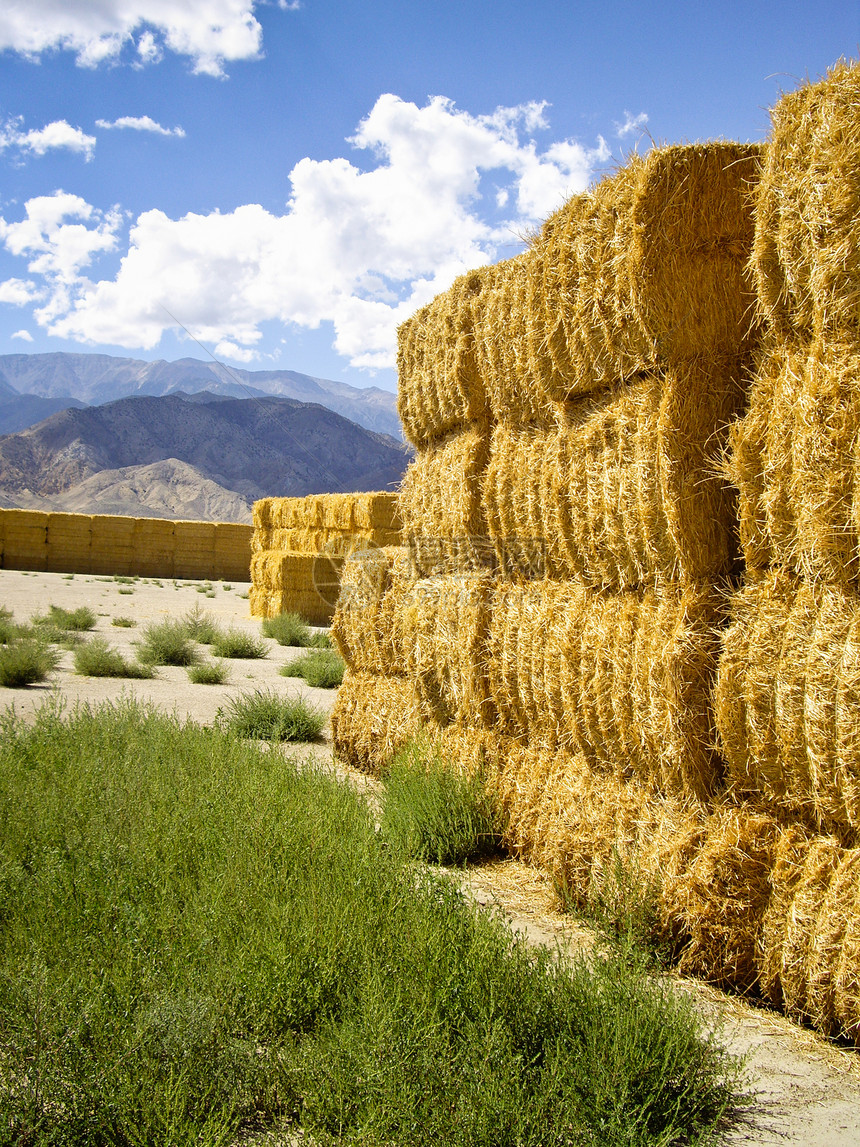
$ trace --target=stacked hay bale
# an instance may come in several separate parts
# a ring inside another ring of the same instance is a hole
[[[733,428],[729,470],[739,490],[740,534],[746,565],[744,584],[734,598],[720,659],[716,703],[719,735],[732,791],[780,822],[783,832],[771,877],[772,893],[758,942],[762,988],[771,999],[827,1030],[860,1036],[860,951],[857,909],[860,884],[860,447],[860,135],[860,66],[840,64],[822,81],[785,96],[772,112],[773,136],[756,194],[756,231],[752,262],[764,335],[755,366],[748,413]]]
[[[270,498],[257,501],[253,509],[250,606],[252,616],[272,617],[284,612],[297,612],[311,624],[326,625],[331,621],[340,585],[340,572],[345,556],[354,551],[391,545],[399,541],[399,521],[395,495],[383,493],[311,495],[303,498]]]
[[[3,568],[41,571],[46,569],[48,552],[47,545],[47,530],[49,515],[44,511],[15,510],[3,510],[2,558]]]

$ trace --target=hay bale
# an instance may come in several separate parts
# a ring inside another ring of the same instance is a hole
[[[4,513],[5,520],[3,550],[3,564],[6,569],[45,570],[47,563],[47,530],[48,514],[40,511],[9,510]]]
[[[407,439],[417,446],[425,446],[432,440],[472,422],[486,420],[488,415],[487,396],[476,359],[474,326],[476,310],[480,308],[487,281],[494,277],[493,268],[482,268],[457,278],[452,286],[414,314],[398,330],[398,410]]]
[[[856,1032],[860,1013],[850,1004],[846,990],[849,979],[857,983],[860,973],[856,960],[858,953],[847,940],[851,921],[856,917],[860,884],[860,849],[843,850],[836,870],[826,891],[807,952],[806,997],[805,1011],[810,1021],[821,1031],[835,1035]],[[840,965],[842,969],[842,996],[837,1006]]]
[[[716,657],[715,631],[722,615],[719,597],[709,585],[616,595],[593,595],[577,583],[544,581],[521,585],[500,583],[492,599],[487,672],[501,731],[515,736],[533,738],[583,756],[593,770],[669,791],[705,797],[720,784],[721,767],[713,749],[713,720],[709,700]]]
[[[713,358],[692,360],[676,368],[605,389],[556,410],[556,426],[516,426],[504,421],[494,428],[483,488],[487,524],[501,567],[508,573],[534,576],[535,557],[544,549],[547,573],[556,578],[578,578],[591,587],[616,591],[659,580],[690,582],[721,574],[732,566],[737,550],[734,498],[717,472],[722,433],[741,402],[740,364]]]
[[[136,552],[135,563],[137,575],[148,577],[175,577],[175,523],[169,520],[149,518],[137,518],[134,525],[133,542]]]
[[[378,676],[349,669],[345,674],[337,695],[331,717],[332,737],[335,754],[357,769],[375,775],[379,774],[395,752],[423,730],[427,723],[415,685],[409,678],[400,676]]]
[[[237,581],[250,581],[251,540],[253,533],[252,527],[238,523],[217,523],[215,531],[215,561],[214,576],[222,580]]]
[[[87,573],[91,572],[91,515],[60,513],[49,513],[47,519],[46,537],[47,551],[45,569],[49,571]]]
[[[400,602],[403,647],[407,672],[415,683],[425,708],[441,726],[466,718],[492,727],[496,718],[487,675],[487,642],[492,585],[489,575],[460,575],[417,580],[409,585]]]
[[[821,81],[783,96],[771,111],[772,132],[755,193],[756,228],[751,262],[760,313],[779,334],[808,336],[825,330],[856,337],[860,327],[860,128],[856,111],[860,97],[860,65],[840,60]]]
[[[705,824],[700,846],[690,862],[663,893],[664,911],[677,920],[689,939],[679,962],[680,971],[703,976],[722,985],[755,991],[759,983],[758,936],[770,893],[769,880],[780,830],[775,818],[748,808],[723,806],[716,808]]]
[[[362,534],[375,536],[379,533],[386,535],[390,533],[400,533],[401,521],[396,493],[379,492],[358,494],[352,496],[354,500],[353,511],[355,529]],[[396,545],[398,540],[394,539],[390,541],[378,542],[382,545]]]
[[[791,905],[803,875],[804,863],[812,841],[810,835],[801,825],[791,825],[781,832],[775,846],[773,865],[769,878],[770,892],[767,907],[764,913],[758,943],[759,983],[763,996],[777,1007],[783,1005],[782,968],[783,950]]]
[[[860,397],[856,381],[860,373],[860,353],[855,343],[820,339],[808,346],[769,339],[757,359],[748,413],[733,427],[726,471],[740,493],[743,550],[748,568],[761,569],[774,564],[788,565],[810,581],[860,583],[860,490],[858,486]]]
[[[382,549],[371,548],[353,553],[345,560],[341,575],[341,589],[331,627],[331,636],[349,668],[365,673],[388,676],[402,673],[405,664],[406,642],[403,627],[403,603],[414,582],[414,574],[406,547],[390,547]]]
[[[481,497],[481,483],[489,452],[489,428],[484,424],[478,424],[453,434],[422,451],[406,470],[399,493],[399,510],[403,525],[403,536],[420,576],[465,572],[495,566],[495,554],[487,536],[487,528]]]
[[[532,248],[531,273],[541,278],[526,295],[537,309],[528,323],[532,334],[532,371],[549,399],[559,401],[677,360],[713,351],[735,353],[747,338],[752,294],[744,272],[754,236],[749,189],[757,178],[761,146],[725,143],[710,144],[656,148],[643,157],[634,156],[623,170],[564,205],[546,224]]]
[[[740,794],[803,821],[816,831],[836,834],[847,840],[860,823],[860,596],[845,587],[811,585],[777,571],[745,586],[731,598],[730,623],[723,636],[714,699],[719,742],[727,763],[728,782]]]

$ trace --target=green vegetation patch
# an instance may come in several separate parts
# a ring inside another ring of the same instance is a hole
[[[218,657],[242,659],[258,659],[266,657],[267,653],[266,643],[260,638],[237,628],[231,628],[220,633],[213,638],[211,645],[212,653]]]
[[[15,688],[43,682],[59,666],[59,653],[45,642],[31,637],[22,637],[0,647],[0,686]]]
[[[566,965],[544,950],[529,951],[498,916],[473,908],[449,876],[408,864],[380,838],[361,798],[329,776],[217,729],[203,729],[128,703],[64,714],[45,707],[30,726],[7,712],[0,729],[0,1126],[4,1143],[169,1143],[178,1147],[236,1143],[248,1132],[299,1125],[311,1142],[461,1147],[536,1147],[547,1144],[664,1145],[706,1142],[733,1096],[734,1067],[705,1032],[692,1004],[626,962],[609,957]]]
[[[75,672],[83,676],[140,679],[151,679],[155,674],[152,665],[128,660],[117,650],[111,647],[104,638],[96,636],[78,647],[74,654]]]
[[[229,674],[228,666],[221,662],[206,662],[188,668],[188,676],[192,683],[216,685],[223,684],[228,680]]]
[[[189,666],[199,662],[200,654],[195,648],[183,621],[179,620],[166,619],[163,621],[150,623],[145,629],[139,647],[139,659],[147,664],[160,665]]]
[[[219,715],[224,728],[229,730],[239,737],[278,742],[309,742],[318,738],[325,724],[326,717],[300,699],[285,697],[274,692],[262,690],[256,690],[232,699]]]
[[[282,676],[303,678],[307,684],[313,687],[330,689],[339,687],[342,682],[345,669],[345,663],[337,651],[330,649],[310,650],[281,668],[280,672]]]

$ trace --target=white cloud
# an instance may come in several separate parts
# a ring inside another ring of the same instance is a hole
[[[21,329],[12,333],[10,337],[14,339],[19,339],[23,341],[32,343],[34,340],[32,335],[27,329]]]
[[[101,216],[81,200],[61,194],[28,202],[26,221],[0,224],[0,239],[11,253],[29,256],[31,274],[44,274],[50,297],[35,316],[53,334],[86,342],[152,349],[175,319],[200,340],[221,345],[228,357],[252,356],[260,345],[260,325],[271,321],[312,328],[331,321],[337,350],[355,366],[373,369],[393,366],[397,325],[467,269],[493,261],[512,239],[587,185],[596,166],[609,156],[602,138],[590,149],[573,140],[557,141],[542,151],[528,133],[544,126],[544,104],[499,109],[490,116],[472,116],[444,98],[432,98],[424,108],[384,94],[359,126],[351,143],[372,162],[365,170],[345,158],[299,161],[290,174],[292,193],[283,215],[249,203],[227,213],[189,214],[174,220],[158,209],[142,213],[129,229],[127,248],[115,278],[91,282],[83,275],[88,259],[117,246],[118,215]]]
[[[153,133],[165,136],[173,136],[184,139],[186,133],[182,127],[166,128],[154,121],[149,115],[139,117],[129,116],[120,117],[113,121],[98,119],[95,124],[102,129],[128,129]]]
[[[21,117],[7,123],[0,131],[0,151],[7,149],[15,149],[22,153],[28,153],[38,156],[43,156],[50,150],[64,149],[81,153],[88,162],[92,158],[96,142],[95,137],[86,134],[79,128],[73,127],[65,120],[53,121],[42,128],[24,132],[20,130]]]
[[[640,135],[645,133],[647,124],[649,120],[647,113],[641,112],[634,116],[625,109],[624,114],[625,118],[623,123],[615,122],[616,136],[619,138],[624,138],[629,135],[634,134]]]
[[[24,306],[42,297],[41,293],[33,281],[14,278],[0,282],[0,302],[18,306]]]
[[[124,47],[133,49],[138,67],[158,61],[165,51],[191,58],[194,72],[221,77],[226,62],[259,58],[263,32],[253,13],[255,0],[146,0],[7,0],[0,7],[0,50],[9,49],[35,60],[49,50],[70,50],[76,54],[78,65],[93,67],[118,60]]]

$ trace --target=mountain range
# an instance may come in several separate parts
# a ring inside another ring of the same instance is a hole
[[[370,430],[402,439],[402,430],[396,408],[396,395],[377,387],[357,388],[341,382],[314,377],[289,370],[250,371],[187,357],[170,363],[161,359],[153,362],[100,354],[57,352],[53,353],[0,355],[0,433],[13,433],[65,407],[100,404],[131,396],[161,396],[179,392],[190,394],[201,392],[229,398],[250,398],[274,395],[324,406]]]
[[[243,521],[249,520],[252,501],[265,496],[299,496],[310,493],[386,489],[398,484],[412,453],[402,441],[368,429],[321,405],[272,396],[232,398],[222,393],[175,394],[129,397],[95,406],[67,408],[22,431],[0,437],[0,505],[38,508]],[[11,358],[48,356],[4,356],[0,366]]]

